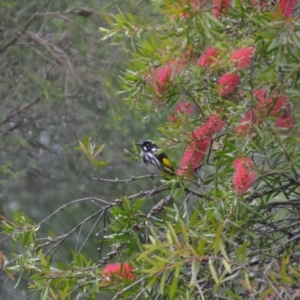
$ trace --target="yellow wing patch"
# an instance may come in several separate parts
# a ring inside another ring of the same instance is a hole
[[[164,166],[168,168],[172,168],[172,165],[170,161],[168,160],[170,159],[164,158],[162,160]]]

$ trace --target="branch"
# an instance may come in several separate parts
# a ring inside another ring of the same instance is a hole
[[[272,188],[268,190],[259,192],[260,191],[255,192],[251,195],[245,198],[245,201],[250,202],[255,199],[260,198],[264,196],[272,194],[276,192],[280,192],[285,191],[289,188],[293,186],[299,186],[300,184],[300,182],[294,179],[290,179],[288,183],[279,187],[275,188]],[[255,180],[258,181],[258,180],[259,179]]]
[[[144,178],[161,177],[161,175],[157,174],[151,175],[150,173],[149,175],[145,175],[139,176],[138,177],[132,176],[131,179],[129,179],[119,180],[118,178],[114,179],[108,179],[97,177],[98,178],[93,178],[93,180],[106,182],[119,183],[127,183],[131,182]]]
[[[261,206],[261,208],[265,208],[267,209],[284,207],[289,206],[296,207],[300,207],[300,199],[293,199],[295,200],[279,201],[267,203]]]
[[[70,202],[63,205],[56,210],[54,212],[49,215],[39,223],[38,223],[37,227],[41,226],[44,223],[49,219],[59,212],[64,210],[67,207],[73,204],[84,201],[91,201],[96,200],[100,202],[102,202],[107,205],[111,204],[110,202],[97,198],[83,198],[75,200],[74,200]]]
[[[268,248],[260,249],[249,251],[249,254],[254,254],[254,255],[263,253],[264,252],[268,252],[276,250],[279,250],[288,246],[291,242],[295,241],[300,240],[300,234],[297,234],[290,239],[285,242],[273,247]]]
[[[21,34],[16,36],[10,40],[7,44],[0,49],[0,54],[4,52],[7,48],[16,43],[19,38],[25,33],[27,29],[31,24],[37,16],[38,11],[39,12],[51,2],[51,0],[47,0],[37,11],[33,14],[25,24],[22,30],[21,29]]]
[[[73,14],[78,15],[84,17],[89,17],[93,15],[100,15],[97,11],[90,9],[86,7],[76,7],[63,11],[54,12],[46,13],[36,13],[37,16],[54,16],[62,14]]]
[[[42,99],[42,96],[38,96],[36,99],[20,108],[21,109],[16,108],[12,109],[10,113],[5,117],[1,120],[0,121],[0,125],[4,123],[6,123],[10,121],[10,119],[18,115],[32,106],[37,103]]]

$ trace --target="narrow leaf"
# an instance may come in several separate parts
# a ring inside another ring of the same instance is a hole
[[[219,284],[219,281],[216,270],[215,269],[211,259],[209,259],[208,264],[212,277],[217,285]]]
[[[105,146],[105,144],[104,144],[102,145],[101,145],[93,155],[92,158],[94,158],[98,156],[103,150]]]

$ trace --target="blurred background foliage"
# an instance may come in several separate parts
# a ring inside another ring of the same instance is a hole
[[[154,185],[148,178],[133,184],[121,185],[104,184],[91,180],[95,176],[82,152],[77,151],[78,143],[86,134],[91,140],[107,145],[99,158],[109,162],[108,166],[99,173],[102,178],[125,178],[145,174],[139,163],[127,162],[123,155],[126,147],[131,148],[132,141],[149,138],[159,138],[155,126],[161,122],[160,115],[149,122],[128,108],[119,95],[119,77],[131,57],[125,53],[122,43],[112,47],[107,41],[101,41],[101,35],[98,28],[107,24],[107,15],[121,10],[136,14],[145,19],[155,19],[155,15],[149,13],[149,1],[62,1],[11,1],[1,0],[0,5],[0,198],[0,214],[9,220],[17,209],[37,223],[63,204],[75,199],[99,195],[110,201],[129,191],[133,193]],[[95,210],[95,205],[91,202],[73,205],[54,217],[51,223],[51,232],[57,236],[73,228],[81,220]],[[25,292],[22,288],[12,291],[12,285],[4,280],[3,273],[0,278],[1,299],[20,299]],[[97,260],[97,236],[89,242],[84,250],[85,254],[92,259]],[[66,241],[60,257],[68,257],[76,239]],[[3,242],[0,248],[6,255],[11,249],[11,243]],[[47,226],[40,228],[42,234],[49,234],[50,227]],[[90,228],[83,228],[81,235],[84,239]]]

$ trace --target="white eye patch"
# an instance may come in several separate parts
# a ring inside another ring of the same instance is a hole
[[[145,146],[143,146],[143,150],[146,151],[147,151],[147,147]]]

